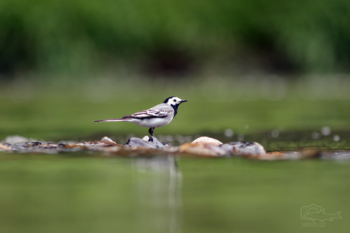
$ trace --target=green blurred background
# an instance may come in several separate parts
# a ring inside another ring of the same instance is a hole
[[[233,130],[235,137],[226,140],[239,140],[238,135],[276,130],[315,130],[319,132],[322,127],[329,127],[333,130],[348,130],[350,113],[347,107],[349,103],[350,21],[350,3],[345,0],[328,0],[312,1],[288,0],[284,1],[268,0],[228,1],[224,0],[182,1],[137,0],[127,1],[116,0],[86,1],[1,0],[0,5],[0,109],[0,137],[15,134],[47,140],[71,139],[75,138],[96,139],[102,135],[146,134],[146,129],[124,123],[106,123],[92,124],[93,120],[119,117],[156,105],[169,96],[177,96],[190,101],[180,107],[180,113],[173,123],[168,126],[157,130],[157,134],[173,134],[222,133],[227,129]]]
[[[0,20],[1,24],[0,45],[0,73],[17,75],[23,72],[73,73],[90,72],[100,72],[106,69],[116,69],[120,66],[140,72],[161,74],[176,73],[181,75],[193,72],[201,72],[207,69],[224,68],[229,72],[260,70],[268,72],[349,72],[350,50],[349,10],[350,4],[345,0],[325,0],[315,1],[287,0],[283,1],[269,0],[228,1],[222,0],[184,1],[134,0],[130,1],[114,0],[88,1],[74,0],[70,1],[18,0],[1,0],[0,5]]]
[[[159,140],[171,138],[178,143],[191,140],[200,135],[212,136],[223,141],[258,141],[269,151],[292,150],[311,146],[323,149],[350,150],[350,66],[350,2],[346,0],[247,0],[243,1],[213,0],[190,1],[178,0],[99,0],[0,0],[0,141],[10,135],[17,135],[49,141],[72,140],[98,140],[107,135],[121,143],[132,135],[144,136],[148,129],[126,123],[92,123],[96,120],[119,117],[154,106],[171,95],[190,100],[179,107],[179,113],[171,124],[154,131]],[[262,162],[237,158],[217,159],[179,158],[176,165],[173,157],[123,159],[82,152],[56,155],[12,154],[0,152],[0,232],[29,232],[201,232],[346,232],[349,228],[349,208],[348,161],[311,160]],[[325,222],[325,227],[302,227],[306,221],[300,219],[300,209],[311,204],[321,205],[329,215],[340,211],[343,218]]]

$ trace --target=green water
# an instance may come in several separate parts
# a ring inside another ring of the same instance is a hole
[[[0,232],[36,232],[153,232],[324,232],[344,232],[350,229],[349,217],[350,207],[349,199],[350,189],[347,179],[350,175],[349,162],[312,160],[265,162],[233,158],[217,159],[180,158],[175,162],[171,157],[135,158],[116,158],[100,157],[83,154],[49,155],[5,154],[0,153]],[[324,208],[326,213],[331,214],[341,211],[342,219],[326,220],[323,226],[302,227],[302,223],[313,222],[300,219],[301,207],[316,204]]]
[[[0,153],[0,233],[26,233],[131,232],[170,233],[187,232],[195,233],[216,232],[342,232],[350,230],[349,215],[350,211],[348,178],[350,174],[349,162],[316,160],[282,161],[265,162],[234,158],[209,159],[195,158],[179,158],[176,167],[173,160],[154,158],[118,158],[80,152],[69,154],[50,155]],[[74,140],[98,140],[107,135],[119,143],[132,134],[143,137],[148,130],[132,124],[94,124],[93,120],[122,116],[153,106],[174,93],[189,102],[180,107],[179,113],[171,124],[156,130],[156,136],[165,135],[191,135],[192,141],[199,134],[216,138],[225,142],[243,140],[260,142],[268,151],[281,150],[296,150],[302,147],[343,150],[350,148],[349,100],[323,100],[299,99],[298,95],[278,101],[274,100],[238,100],[231,89],[235,85],[227,85],[227,92],[218,89],[221,94],[199,93],[182,88],[174,89],[158,88],[156,93],[147,88],[143,92],[135,91],[139,95],[131,95],[131,89],[116,85],[100,92],[78,90],[74,88],[53,90],[42,88],[38,91],[24,91],[16,86],[11,89],[2,89],[0,95],[0,140],[14,134],[45,141]],[[323,226],[301,227],[313,221],[301,220],[300,212],[303,207],[316,204],[324,208],[326,213],[331,214],[341,211],[342,219],[326,220]],[[323,126],[328,126],[332,131],[328,136],[321,133]],[[225,129],[232,129],[235,134],[229,138],[224,136]],[[278,137],[271,133],[278,129]],[[224,101],[215,101],[221,96]],[[338,135],[340,140],[333,140]]]

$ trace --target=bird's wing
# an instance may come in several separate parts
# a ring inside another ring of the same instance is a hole
[[[150,109],[139,112],[126,116],[122,117],[125,119],[126,118],[152,118],[159,117],[157,118],[167,117],[172,112],[172,108],[157,108],[157,106],[154,107]]]

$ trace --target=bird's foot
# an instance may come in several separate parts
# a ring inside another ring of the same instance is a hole
[[[149,138],[149,142],[153,142],[154,141],[153,138],[155,136],[150,136]]]

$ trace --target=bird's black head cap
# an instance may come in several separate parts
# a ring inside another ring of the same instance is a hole
[[[170,99],[174,97],[176,96],[170,96],[172,97],[167,97],[169,98],[165,99],[163,103],[168,103],[169,99]]]
[[[180,98],[173,96],[169,97],[162,103],[165,103],[169,105],[173,108],[175,112],[174,113],[174,117],[176,116],[178,108],[179,105],[184,102],[187,102],[187,100],[181,100]]]

